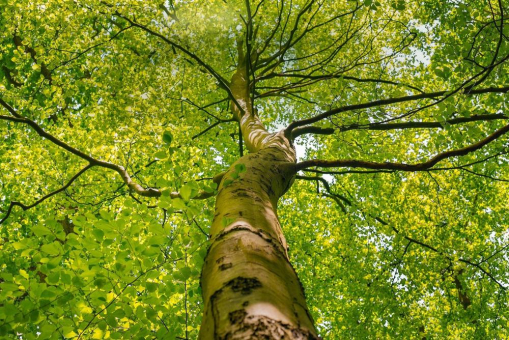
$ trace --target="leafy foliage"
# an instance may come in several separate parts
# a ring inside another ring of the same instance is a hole
[[[240,158],[238,124],[231,118],[231,99],[225,87],[237,67],[239,46],[250,52],[251,93],[258,116],[271,132],[334,110],[328,118],[315,121],[311,126],[333,132],[300,135],[295,143],[300,160],[356,160],[417,164],[445,151],[473,145],[507,124],[509,71],[508,6],[501,1],[281,1],[246,1],[233,0],[181,1],[4,1],[0,1],[0,97],[2,101],[0,141],[0,337],[31,339],[84,338],[123,338],[196,339],[201,319],[200,271],[207,249],[208,229],[214,214],[213,200],[194,200],[215,194],[218,182],[212,179]],[[318,167],[305,169],[281,201],[278,212],[290,249],[290,255],[306,292],[311,311],[322,338],[509,338],[508,274],[509,222],[507,137],[499,137],[475,152],[447,159],[426,171],[364,170],[352,167],[331,171]],[[119,170],[80,156],[38,133],[34,125],[96,160],[124,167]],[[122,169],[144,188],[153,188],[152,194],[136,190],[124,179]],[[247,169],[238,163],[232,176],[238,176]],[[418,126],[425,122],[437,123],[433,128]]]

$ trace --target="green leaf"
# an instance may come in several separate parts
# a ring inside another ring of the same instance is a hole
[[[46,298],[50,299],[56,296],[56,293],[52,290],[54,289],[47,289],[43,291],[40,296],[42,298]]]
[[[156,283],[151,282],[147,282],[146,284],[146,288],[148,292],[155,292],[157,290],[158,286],[158,284]]]
[[[152,309],[147,309],[146,312],[146,316],[148,320],[150,320],[154,321],[154,322],[158,320],[157,317],[157,312]]]
[[[67,274],[62,272],[61,275],[61,281],[62,283],[70,285],[72,281],[71,280],[71,275]]]
[[[34,234],[39,237],[45,236],[46,235],[50,235],[52,234],[50,230],[47,228],[41,225],[36,225],[31,228],[31,229]]]
[[[163,151],[159,151],[154,154],[154,157],[158,159],[163,159],[167,157],[167,156],[166,152],[162,150]],[[170,142],[171,144],[171,141]]]
[[[163,141],[167,144],[171,144],[173,140],[173,136],[170,130],[165,130],[163,134]]]
[[[118,323],[115,316],[111,314],[107,314],[109,315],[106,315],[106,320],[109,325],[114,328],[116,328],[118,325]]]
[[[48,244],[46,244],[41,246],[41,251],[42,251],[50,255],[56,256],[57,255],[60,253],[60,248],[56,242]]]
[[[1,286],[2,291],[9,292],[17,291],[19,289],[17,284],[9,283],[5,282],[1,282],[3,283],[0,283],[0,288]]]
[[[192,192],[192,188],[186,185],[185,185],[181,188],[180,193],[180,194],[184,200],[186,202],[190,200]]]
[[[152,246],[157,246],[155,247],[162,246],[166,241],[166,237],[162,236],[154,236],[150,238],[147,243]]]
[[[27,246],[27,242],[28,240],[26,239],[20,242],[16,242],[12,243],[13,248],[17,250],[25,249]]]
[[[98,229],[94,229],[93,228],[92,233],[96,239],[97,241],[101,242],[103,240],[104,236],[104,232],[102,230]]]
[[[186,204],[184,200],[179,198],[176,198],[171,200],[172,206],[176,209],[182,210],[186,210],[187,208]]]
[[[53,285],[57,284],[60,280],[60,272],[58,271],[51,273],[46,277],[46,282],[51,285]]]

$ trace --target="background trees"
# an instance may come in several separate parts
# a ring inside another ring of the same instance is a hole
[[[248,58],[253,106],[270,132],[292,127],[302,172],[280,203],[279,215],[290,247],[290,255],[305,288],[312,315],[323,338],[429,337],[502,338],[507,336],[507,171],[507,127],[508,55],[507,5],[499,1],[430,1],[410,3],[399,1],[171,1],[163,3],[130,2],[2,2],[0,188],[1,216],[0,335],[27,338],[117,338],[142,337],[196,338],[201,312],[199,276],[207,245],[208,227],[213,216],[213,199],[193,200],[215,195],[214,178],[245,152],[236,123],[232,119],[229,80],[237,66],[240,45]]]

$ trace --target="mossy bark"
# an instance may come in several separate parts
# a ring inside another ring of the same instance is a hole
[[[216,201],[215,214],[211,230],[211,242],[202,271],[201,281],[202,293],[205,305],[199,339],[319,339],[307,308],[302,286],[288,258],[286,241],[277,216],[277,202],[293,183],[296,157],[294,148],[282,132],[269,134],[251,109],[246,67],[239,67],[231,82],[231,90],[240,108],[232,104],[234,117],[239,121],[246,146],[250,152],[234,163],[222,179]],[[238,172],[244,166],[246,171]]]

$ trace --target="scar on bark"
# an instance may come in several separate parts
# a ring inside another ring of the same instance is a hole
[[[214,320],[214,338],[218,340],[217,329],[217,325],[219,322],[219,312],[217,309],[216,301],[219,297],[219,296],[223,291],[224,287],[229,287],[231,288],[233,292],[239,292],[244,295],[249,295],[253,290],[262,286],[259,280],[255,278],[250,278],[238,277],[229,281],[223,285],[223,288],[219,289],[211,295],[210,300],[211,306],[212,316]],[[230,312],[230,322],[232,318],[237,322],[242,322],[245,318],[245,314],[240,321],[240,316],[241,316],[239,311],[244,311],[239,309],[238,311],[232,312],[237,314],[233,315]],[[248,301],[243,303],[244,308],[248,303]]]
[[[224,285],[231,288],[233,292],[239,292],[244,295],[249,295],[254,289],[262,287],[262,286],[259,280],[255,278],[248,278],[240,277],[239,275],[239,277],[232,279]]]
[[[240,309],[229,313],[229,318],[230,322],[232,325],[243,322],[245,318],[247,315],[246,311],[244,309]]]
[[[293,326],[293,325],[261,315],[244,315],[244,310],[238,310],[229,314],[229,318],[232,325],[234,326],[233,329],[217,339],[224,340],[259,339],[301,340],[317,340],[321,339],[317,337],[308,330]]]

